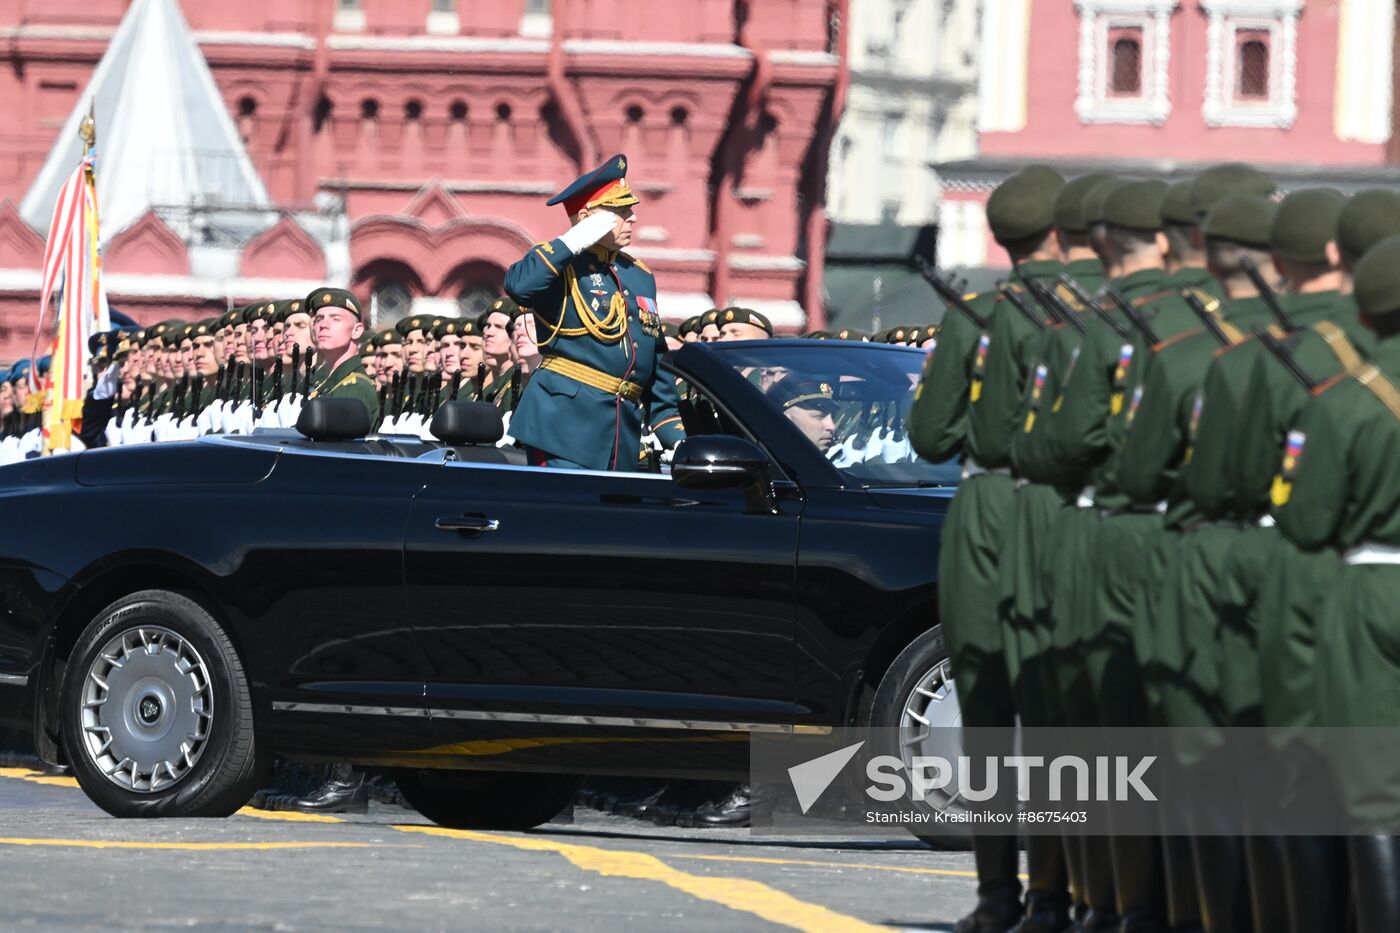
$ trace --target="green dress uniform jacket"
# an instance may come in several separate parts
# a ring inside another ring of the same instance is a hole
[[[1400,340],[1388,338],[1376,346],[1371,366],[1354,376],[1330,381],[1309,401],[1290,436],[1277,473],[1290,488],[1275,513],[1282,535],[1306,553],[1341,553],[1318,618],[1316,645],[1317,726],[1394,726],[1400,724],[1400,622],[1394,607],[1400,602],[1400,564],[1390,563],[1400,544],[1400,431]],[[1400,778],[1393,755],[1361,755],[1337,764],[1344,792],[1353,808],[1393,820],[1400,814]]]
[[[576,255],[560,238],[536,245],[507,271],[504,290],[520,305],[535,311],[542,362],[516,408],[509,428],[514,438],[559,462],[596,470],[634,469],[645,414],[653,431],[667,448],[685,438],[675,381],[658,366],[666,350],[657,303],[655,278],[644,264],[625,253],[611,253],[595,245]]]
[[[1196,530],[1184,536],[1172,578],[1164,582],[1156,622],[1158,660],[1179,670],[1177,686],[1163,694],[1163,712],[1170,725],[1258,723],[1261,719],[1257,595],[1276,555],[1278,540],[1273,530],[1257,523],[1267,508],[1267,491],[1274,470],[1257,466],[1271,459],[1247,452],[1258,447],[1258,430],[1278,431],[1279,402],[1265,393],[1275,390],[1286,400],[1290,386],[1272,378],[1292,379],[1254,339],[1218,352],[1201,389],[1200,411],[1190,459],[1180,471],[1179,487],[1191,504],[1179,512]],[[1338,293],[1326,292],[1280,298],[1292,322],[1302,329],[1287,340],[1301,364],[1320,377],[1337,371],[1342,366],[1322,336],[1308,329],[1338,313]],[[1255,382],[1261,364],[1270,381]]]
[[[312,373],[308,398],[356,398],[364,403],[369,414],[372,429],[378,424],[380,413],[375,384],[365,371],[361,358],[357,355],[351,357],[329,372],[324,365],[318,365]]]
[[[1134,603],[1131,636],[1142,679],[1147,721],[1162,723],[1162,695],[1176,680],[1179,672],[1174,663],[1164,663],[1162,658],[1180,659],[1184,647],[1175,644],[1167,651],[1158,645],[1163,587],[1176,578],[1182,543],[1180,529],[1189,499],[1179,493],[1176,485],[1181,464],[1190,458],[1192,441],[1200,408],[1200,385],[1221,346],[1213,336],[1202,328],[1177,334],[1158,345],[1139,400],[1130,408],[1127,432],[1118,460],[1116,480],[1121,491],[1142,514],[1165,507],[1163,520],[1152,522],[1151,534],[1141,543],[1143,563]],[[1227,301],[1222,307],[1223,325],[1236,340],[1267,319],[1267,309],[1258,297]]]
[[[982,396],[991,338],[958,310],[947,310],[936,347],[929,354],[910,414],[910,442],[923,458],[939,463],[961,454],[965,461],[964,477],[947,514],[939,542],[939,613],[958,687],[964,723],[974,726],[1006,726],[1015,719],[997,618],[995,586],[1002,531],[1013,486],[1008,470],[984,472],[978,464],[978,451],[968,432],[969,410]],[[995,292],[970,296],[966,301],[987,324],[1001,299]]]
[[[1136,345],[1124,341],[1097,316],[1085,320],[1086,328],[1074,362],[1048,411],[1037,418],[1045,420],[1047,452],[1057,463],[1066,488],[1081,490],[1074,504],[1059,514],[1054,526],[1055,546],[1046,568],[1050,654],[1054,659],[1054,688],[1068,724],[1087,725],[1096,723],[1103,676],[1102,632],[1093,602],[1097,539],[1104,508],[1112,507],[1107,469],[1110,454],[1116,446],[1124,401],[1138,356]],[[1163,270],[1141,270],[1112,282],[1130,302],[1151,295],[1162,295]],[[1108,312],[1127,326],[1119,311]],[[1098,487],[1103,487],[1104,503],[1099,501]]]

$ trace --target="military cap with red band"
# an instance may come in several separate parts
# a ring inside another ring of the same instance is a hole
[[[631,190],[626,180],[627,162],[625,155],[619,154],[613,156],[601,166],[579,178],[547,202],[547,206],[563,204],[568,215],[572,217],[585,207],[621,207],[635,204],[640,201]]]

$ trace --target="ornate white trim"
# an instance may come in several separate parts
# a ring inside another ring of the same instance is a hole
[[[1202,0],[1201,7],[1208,15],[1206,88],[1202,113],[1207,126],[1267,127],[1288,128],[1297,117],[1296,95],[1297,75],[1297,22],[1305,0]],[[1236,102],[1233,97],[1236,47],[1235,36],[1240,29],[1267,31],[1270,35],[1270,100],[1257,102]]]
[[[1075,0],[1080,18],[1078,88],[1075,111],[1083,123],[1163,124],[1170,113],[1169,70],[1171,47],[1171,18],[1178,4],[1176,0]],[[1143,35],[1142,95],[1137,98],[1115,98],[1107,95],[1107,39],[1110,28],[1141,28]]]

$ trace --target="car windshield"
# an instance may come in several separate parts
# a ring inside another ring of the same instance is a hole
[[[871,486],[956,486],[961,473],[955,461],[936,465],[919,457],[909,441],[906,423],[927,351],[856,342],[780,340],[709,344],[709,348],[757,387],[767,402],[790,420],[852,481]]]

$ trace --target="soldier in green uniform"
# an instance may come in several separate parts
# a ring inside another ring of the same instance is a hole
[[[1260,480],[1238,466],[1255,459],[1244,451],[1259,444],[1245,437],[1272,422],[1267,397],[1248,389],[1257,365],[1274,366],[1256,339],[1218,350],[1201,386],[1190,455],[1178,473],[1178,487],[1190,501],[1194,524],[1183,533],[1173,566],[1168,569],[1153,618],[1156,662],[1177,672],[1161,692],[1166,723],[1173,726],[1250,725],[1260,722],[1258,670],[1252,604],[1277,535],[1258,524],[1267,507],[1270,476]],[[1327,259],[1327,244],[1334,239],[1343,197],[1328,189],[1302,189],[1282,200],[1270,231],[1270,251],[1290,293],[1279,298],[1296,330],[1284,338],[1325,376],[1343,365],[1336,351],[1355,348],[1307,329],[1336,316],[1342,274]],[[1193,839],[1202,913],[1209,930],[1249,928],[1254,912],[1246,868],[1260,879],[1277,876],[1282,869],[1278,849],[1206,831]],[[1345,335],[1345,328],[1322,324],[1330,338]],[[1266,899],[1257,906],[1263,915],[1278,907]],[[1281,882],[1260,883],[1275,898]]]
[[[456,318],[441,318],[434,327],[433,336],[436,343],[442,382],[437,401],[437,407],[449,400],[474,400],[474,384],[462,367],[462,352],[464,343],[461,331],[466,321]]]
[[[1190,290],[1204,303],[1223,298],[1223,290],[1219,282],[1210,274],[1207,264],[1202,233],[1199,223],[1203,216],[1197,209],[1193,194],[1197,179],[1186,179],[1168,185],[1161,207],[1162,243],[1165,247],[1164,259],[1167,272],[1166,283],[1169,288]]]
[[[1400,485],[1394,467],[1400,446],[1400,237],[1390,237],[1375,247],[1355,265],[1355,300],[1363,321],[1379,339],[1369,366],[1319,385],[1290,434],[1276,478],[1275,515],[1282,533],[1306,553],[1340,555],[1326,558],[1333,572],[1317,625],[1316,654],[1318,726],[1400,726],[1400,655],[1395,650],[1399,628],[1394,608],[1400,593]],[[1362,933],[1400,930],[1400,838],[1392,836],[1351,836],[1347,841],[1354,880],[1351,889],[1355,928]],[[1361,755],[1334,763],[1351,813],[1394,822],[1400,814],[1400,775],[1394,768],[1394,756]],[[1344,914],[1338,914],[1321,928],[1341,928]],[[1341,881],[1335,873],[1310,880],[1324,883]]]
[[[365,372],[359,356],[358,340],[364,333],[364,312],[358,299],[348,290],[322,287],[313,291],[306,297],[306,307],[313,309],[312,328],[318,363],[312,374],[308,398],[357,398],[366,405],[372,431],[379,421],[379,406],[374,384]]]
[[[721,309],[715,308],[704,312],[699,319],[698,326],[699,342],[714,342],[718,340],[720,332],[717,320]]]
[[[1121,592],[1127,595],[1132,656],[1141,687],[1135,694],[1134,725],[1161,724],[1160,695],[1162,679],[1176,674],[1156,661],[1153,616],[1164,579],[1170,572],[1180,536],[1176,532],[1190,510],[1173,491],[1177,470],[1188,453],[1197,388],[1221,343],[1201,326],[1161,341],[1154,350],[1153,361],[1143,384],[1129,402],[1127,429],[1117,467],[1117,484],[1130,503],[1128,513],[1115,521],[1138,536],[1132,554],[1112,562],[1113,572],[1125,576]],[[1265,322],[1268,314],[1240,263],[1242,255],[1267,266],[1269,259],[1268,246],[1275,205],[1259,195],[1227,195],[1207,217],[1203,226],[1209,270],[1221,283],[1228,300],[1222,304],[1220,326],[1228,340],[1239,342],[1253,325]],[[1200,922],[1200,909],[1189,839],[1171,835],[1161,839],[1169,929],[1180,929]]]
[[[1078,351],[1079,331],[1069,324],[1056,321],[1037,334],[1030,351],[1030,377],[1026,379],[1009,449],[1013,474],[1029,483],[1018,491],[999,570],[999,602],[1008,670],[1023,722],[1029,725],[1055,725],[1063,721],[1053,680],[1044,571],[1046,543],[1057,540],[1049,531],[1065,507],[1077,497],[1078,487],[1071,487],[1048,452],[1040,410],[1061,392],[1062,381]],[[1059,840],[1035,835],[1027,839],[1029,873],[1026,929],[1054,927],[1064,913],[1064,875],[1066,870],[1076,914],[1087,912],[1082,849],[1078,835]],[[1054,202],[1055,230],[1062,253],[1071,259],[1064,268],[1088,291],[1097,291],[1103,282],[1103,268],[1089,243],[1083,203],[1091,190],[1111,176],[1095,174],[1078,177],[1062,187]],[[1054,853],[1040,852],[1041,847],[1061,845],[1066,854],[1064,870],[1059,867]],[[1077,315],[1085,310],[1068,295],[1068,308]]]
[[[990,328],[985,332],[956,310],[946,313],[937,347],[930,353],[910,414],[910,440],[923,458],[941,463],[961,454],[965,474],[944,525],[939,547],[939,612],[948,642],[965,725],[999,728],[1013,723],[1015,712],[997,607],[998,562],[1015,486],[1010,470],[1009,447],[1025,374],[1029,325],[996,293],[971,296],[967,301]],[[1011,177],[994,191],[987,205],[988,225],[1017,268],[1016,279],[1058,272],[1058,247],[1053,235],[1053,202],[1064,182],[1057,174],[1038,166]],[[978,836],[973,840],[978,876],[978,906],[955,927],[963,933],[1008,930],[1022,915],[1015,837]],[[1005,357],[991,368],[992,326],[1007,342]]]
[[[1231,565],[1245,613],[1242,636],[1224,643],[1256,657],[1257,680],[1245,680],[1226,712],[1247,721],[1287,727],[1312,725],[1314,704],[1314,635],[1319,605],[1334,584],[1338,569],[1335,554],[1301,552],[1280,536],[1267,518],[1247,533],[1251,548],[1235,553]],[[1351,296],[1351,271],[1370,246],[1400,231],[1400,198],[1387,190],[1363,192],[1350,199],[1338,215],[1336,241],[1325,246],[1329,265],[1339,271],[1337,285],[1342,294],[1326,319],[1286,341],[1326,374],[1337,368],[1354,373],[1371,350],[1371,334],[1362,324]],[[1297,838],[1266,840],[1250,838],[1251,885],[1257,926],[1271,925],[1267,909],[1290,915],[1299,931],[1337,922],[1345,905],[1325,895],[1341,886],[1319,882],[1344,864],[1336,839]],[[1244,391],[1235,459],[1228,463],[1243,505],[1254,501],[1262,514],[1267,494],[1276,505],[1287,495],[1286,484],[1275,483],[1270,461],[1276,461],[1309,393],[1272,358],[1259,357]],[[1276,894],[1281,888],[1290,894],[1286,904]],[[1233,666],[1233,657],[1225,656],[1221,664]],[[1228,685],[1238,678],[1222,678]]]

